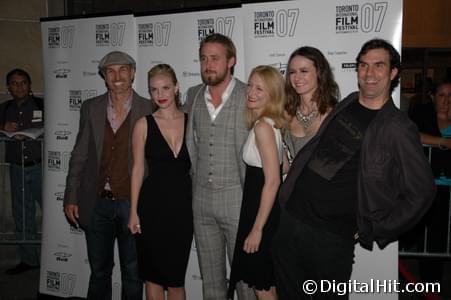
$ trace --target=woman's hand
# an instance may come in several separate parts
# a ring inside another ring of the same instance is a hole
[[[258,251],[262,236],[262,230],[253,229],[252,230],[247,237],[244,243],[243,250],[247,253],[254,253]]]
[[[141,229],[139,216],[135,213],[131,212],[130,214],[128,226],[129,229],[132,234],[141,234]]]

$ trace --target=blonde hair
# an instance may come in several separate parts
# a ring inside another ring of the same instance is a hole
[[[275,128],[284,128],[286,122],[284,116],[284,109],[286,97],[284,86],[284,81],[283,77],[278,70],[273,67],[266,65],[259,65],[252,70],[249,76],[249,79],[256,74],[263,82],[266,90],[269,96],[269,101],[260,116],[256,117],[249,108],[246,108],[246,123],[248,128],[252,128],[256,120],[267,116],[275,122]]]
[[[164,75],[170,78],[174,85],[177,85],[178,81],[174,70],[170,65],[166,64],[162,63],[164,64],[158,64],[152,67],[148,72],[148,84],[150,80],[150,79],[158,75]],[[178,91],[175,96],[175,102],[177,107],[181,106],[180,96],[180,92]]]

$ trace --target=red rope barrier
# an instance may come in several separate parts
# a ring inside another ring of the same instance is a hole
[[[409,272],[407,268],[403,263],[402,261],[399,261],[398,266],[400,274],[410,283],[414,283],[414,284],[418,283],[418,280]],[[438,295],[434,293],[429,292],[425,293],[427,292],[423,293],[425,299],[428,300],[443,300],[443,298]]]

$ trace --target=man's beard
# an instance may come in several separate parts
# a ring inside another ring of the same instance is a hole
[[[214,86],[218,85],[223,82],[224,82],[227,76],[227,71],[225,71],[221,73],[215,72],[210,72],[207,74],[204,73],[206,72],[201,72],[202,81],[206,84],[210,86]]]

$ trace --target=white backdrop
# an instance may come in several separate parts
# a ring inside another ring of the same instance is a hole
[[[219,32],[230,36],[236,45],[238,54],[235,75],[245,82],[252,67],[261,64],[271,64],[284,73],[289,55],[296,48],[306,45],[317,47],[324,53],[332,66],[343,97],[357,89],[355,69],[355,58],[362,44],[371,38],[378,37],[391,41],[397,49],[401,50],[402,10],[402,0],[388,0],[383,2],[338,0],[332,2],[327,0],[300,0],[294,1],[270,2],[244,5],[236,8],[135,17],[131,15],[50,21],[42,21],[45,74],[46,123],[45,128],[46,164],[44,186],[44,216],[40,292],[63,297],[85,297],[89,275],[84,237],[82,231],[69,227],[62,212],[62,203],[68,159],[73,146],[78,128],[79,109],[82,101],[105,91],[104,82],[97,73],[97,64],[101,57],[112,50],[122,50],[134,56],[137,62],[135,89],[143,96],[148,97],[147,86],[147,72],[153,65],[164,62],[174,66],[183,93],[191,86],[201,82],[198,58],[199,41],[211,32]],[[376,248],[372,253],[357,246],[353,278],[365,283],[372,279],[397,279],[397,242],[381,251]],[[201,281],[194,244],[186,279],[187,299],[201,299]],[[120,299],[119,269],[115,267],[113,298]],[[381,294],[351,295],[351,299],[380,299]],[[397,299],[397,294],[386,294],[383,299]],[[394,98],[399,104],[399,89]]]

